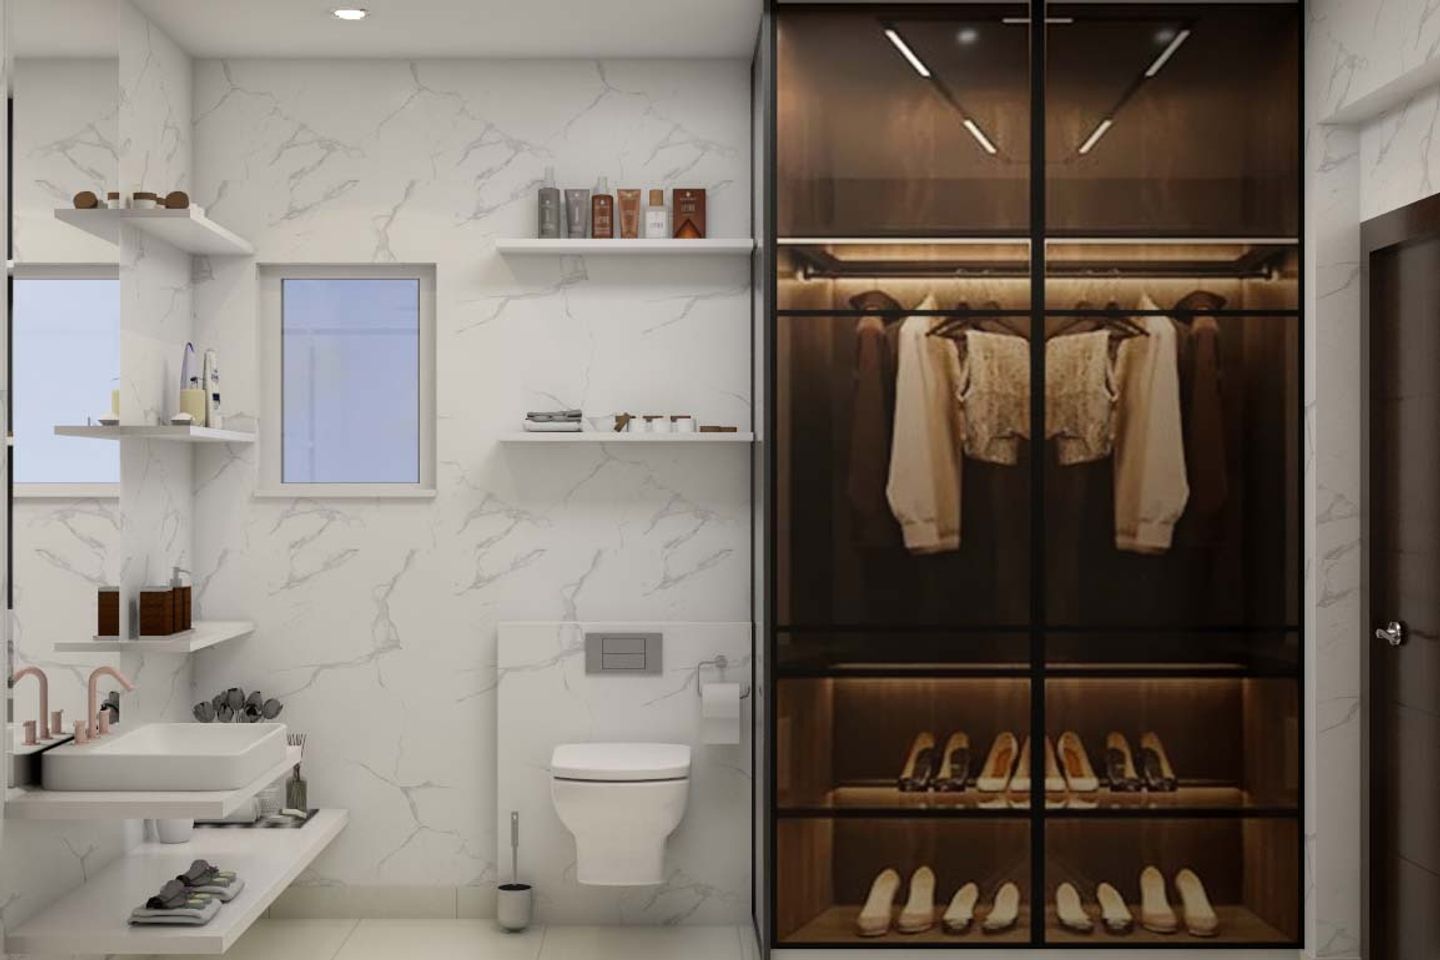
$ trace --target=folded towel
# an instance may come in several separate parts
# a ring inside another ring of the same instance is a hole
[[[223,903],[227,903],[234,899],[245,887],[244,881],[233,877],[223,881],[218,879],[209,883],[196,886],[190,888],[192,894],[204,894],[212,896]]]
[[[530,432],[581,432],[581,421],[572,420],[548,422],[526,420],[523,425],[524,430]]]
[[[538,420],[558,420],[562,419],[575,420],[581,419],[583,412],[579,409],[565,409],[567,410],[547,411],[531,411],[526,413],[527,419]]]
[[[201,895],[195,895],[186,900],[182,906],[171,908],[158,909],[147,906],[137,908],[130,914],[129,923],[133,925],[156,925],[201,926],[212,920],[220,908],[220,901],[212,897]]]

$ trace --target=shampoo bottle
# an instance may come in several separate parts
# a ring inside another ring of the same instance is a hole
[[[664,200],[664,189],[650,189],[649,198],[644,214],[644,237],[651,239],[670,239],[670,233],[668,212]]]
[[[595,238],[612,239],[614,235],[614,198],[609,192],[607,177],[600,177],[591,198],[591,236]]]
[[[560,190],[555,186],[554,167],[546,167],[544,182],[538,192],[538,226],[537,237],[560,239],[562,214]]]

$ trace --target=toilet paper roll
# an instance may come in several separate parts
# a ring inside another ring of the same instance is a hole
[[[701,726],[702,742],[706,744],[738,744],[740,740],[740,717],[741,689],[739,683],[707,683],[701,685]]]

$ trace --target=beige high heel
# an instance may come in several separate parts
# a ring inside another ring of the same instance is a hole
[[[1198,875],[1188,868],[1184,868],[1175,875],[1175,885],[1181,899],[1186,929],[1191,935],[1199,937],[1214,937],[1218,931],[1219,921]]]
[[[1178,929],[1178,922],[1175,914],[1168,902],[1164,877],[1158,869],[1153,866],[1147,866],[1140,875],[1141,903],[1140,923],[1146,929],[1155,933],[1168,934],[1175,933]]]
[[[976,788],[981,792],[994,793],[1004,792],[1009,785],[1016,755],[1017,745],[1015,736],[1008,731],[998,734],[976,781]]]
[[[1054,748],[1050,737],[1046,736],[1044,740],[1045,788],[1047,793],[1063,793],[1066,788],[1066,782],[1061,773]]]
[[[1031,744],[1031,739],[1028,735],[1023,741],[1010,785],[1010,792],[1028,794],[1030,790]]]
[[[1082,741],[1078,735],[1072,731],[1068,731],[1059,736],[1058,747],[1061,766],[1071,792],[1088,793],[1098,791],[1099,782]]]
[[[1072,884],[1065,882],[1057,886],[1055,898],[1057,920],[1064,928],[1079,933],[1089,933],[1093,931],[1094,921],[1084,909],[1079,893]]]
[[[1123,898],[1111,884],[1101,882],[1097,888],[1097,901],[1100,907],[1102,922],[1109,932],[1119,934],[1128,933],[1133,929],[1134,923],[1133,916]]]
[[[900,875],[894,869],[886,868],[873,881],[866,902],[856,920],[856,928],[859,935],[865,937],[883,936],[890,930],[894,900],[901,882]]]
[[[923,932],[934,926],[935,919],[934,900],[935,874],[928,866],[922,866],[914,871],[910,880],[908,900],[897,921],[896,928],[900,933],[912,934]]]
[[[1012,882],[1007,882],[1000,887],[995,896],[992,907],[982,924],[982,929],[987,933],[999,933],[1013,927],[1018,917],[1020,898],[1018,887]]]
[[[974,908],[978,900],[979,892],[978,885],[973,882],[967,882],[956,892],[942,918],[943,927],[948,933],[958,934],[966,932],[972,924],[974,917]]]

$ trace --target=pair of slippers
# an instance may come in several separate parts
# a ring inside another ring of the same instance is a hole
[[[232,872],[222,871],[203,860],[196,860],[186,872],[169,881],[140,907],[134,908],[128,921],[133,925],[190,926],[203,926],[217,914],[222,904],[233,900],[244,888],[244,882]]]
[[[882,936],[890,932],[895,899],[902,879],[895,869],[887,868],[875,877],[865,904],[856,920],[857,934],[866,937]],[[935,924],[934,896],[936,881],[933,869],[922,865],[912,874],[907,902],[894,922],[894,929],[901,934],[917,934],[931,929]],[[965,883],[955,894],[941,919],[945,932],[960,934],[969,929],[974,920],[979,891],[977,883]],[[997,933],[1013,927],[1017,919],[1020,899],[1019,890],[1015,884],[1006,882],[997,892],[993,903],[981,926],[986,932]]]

